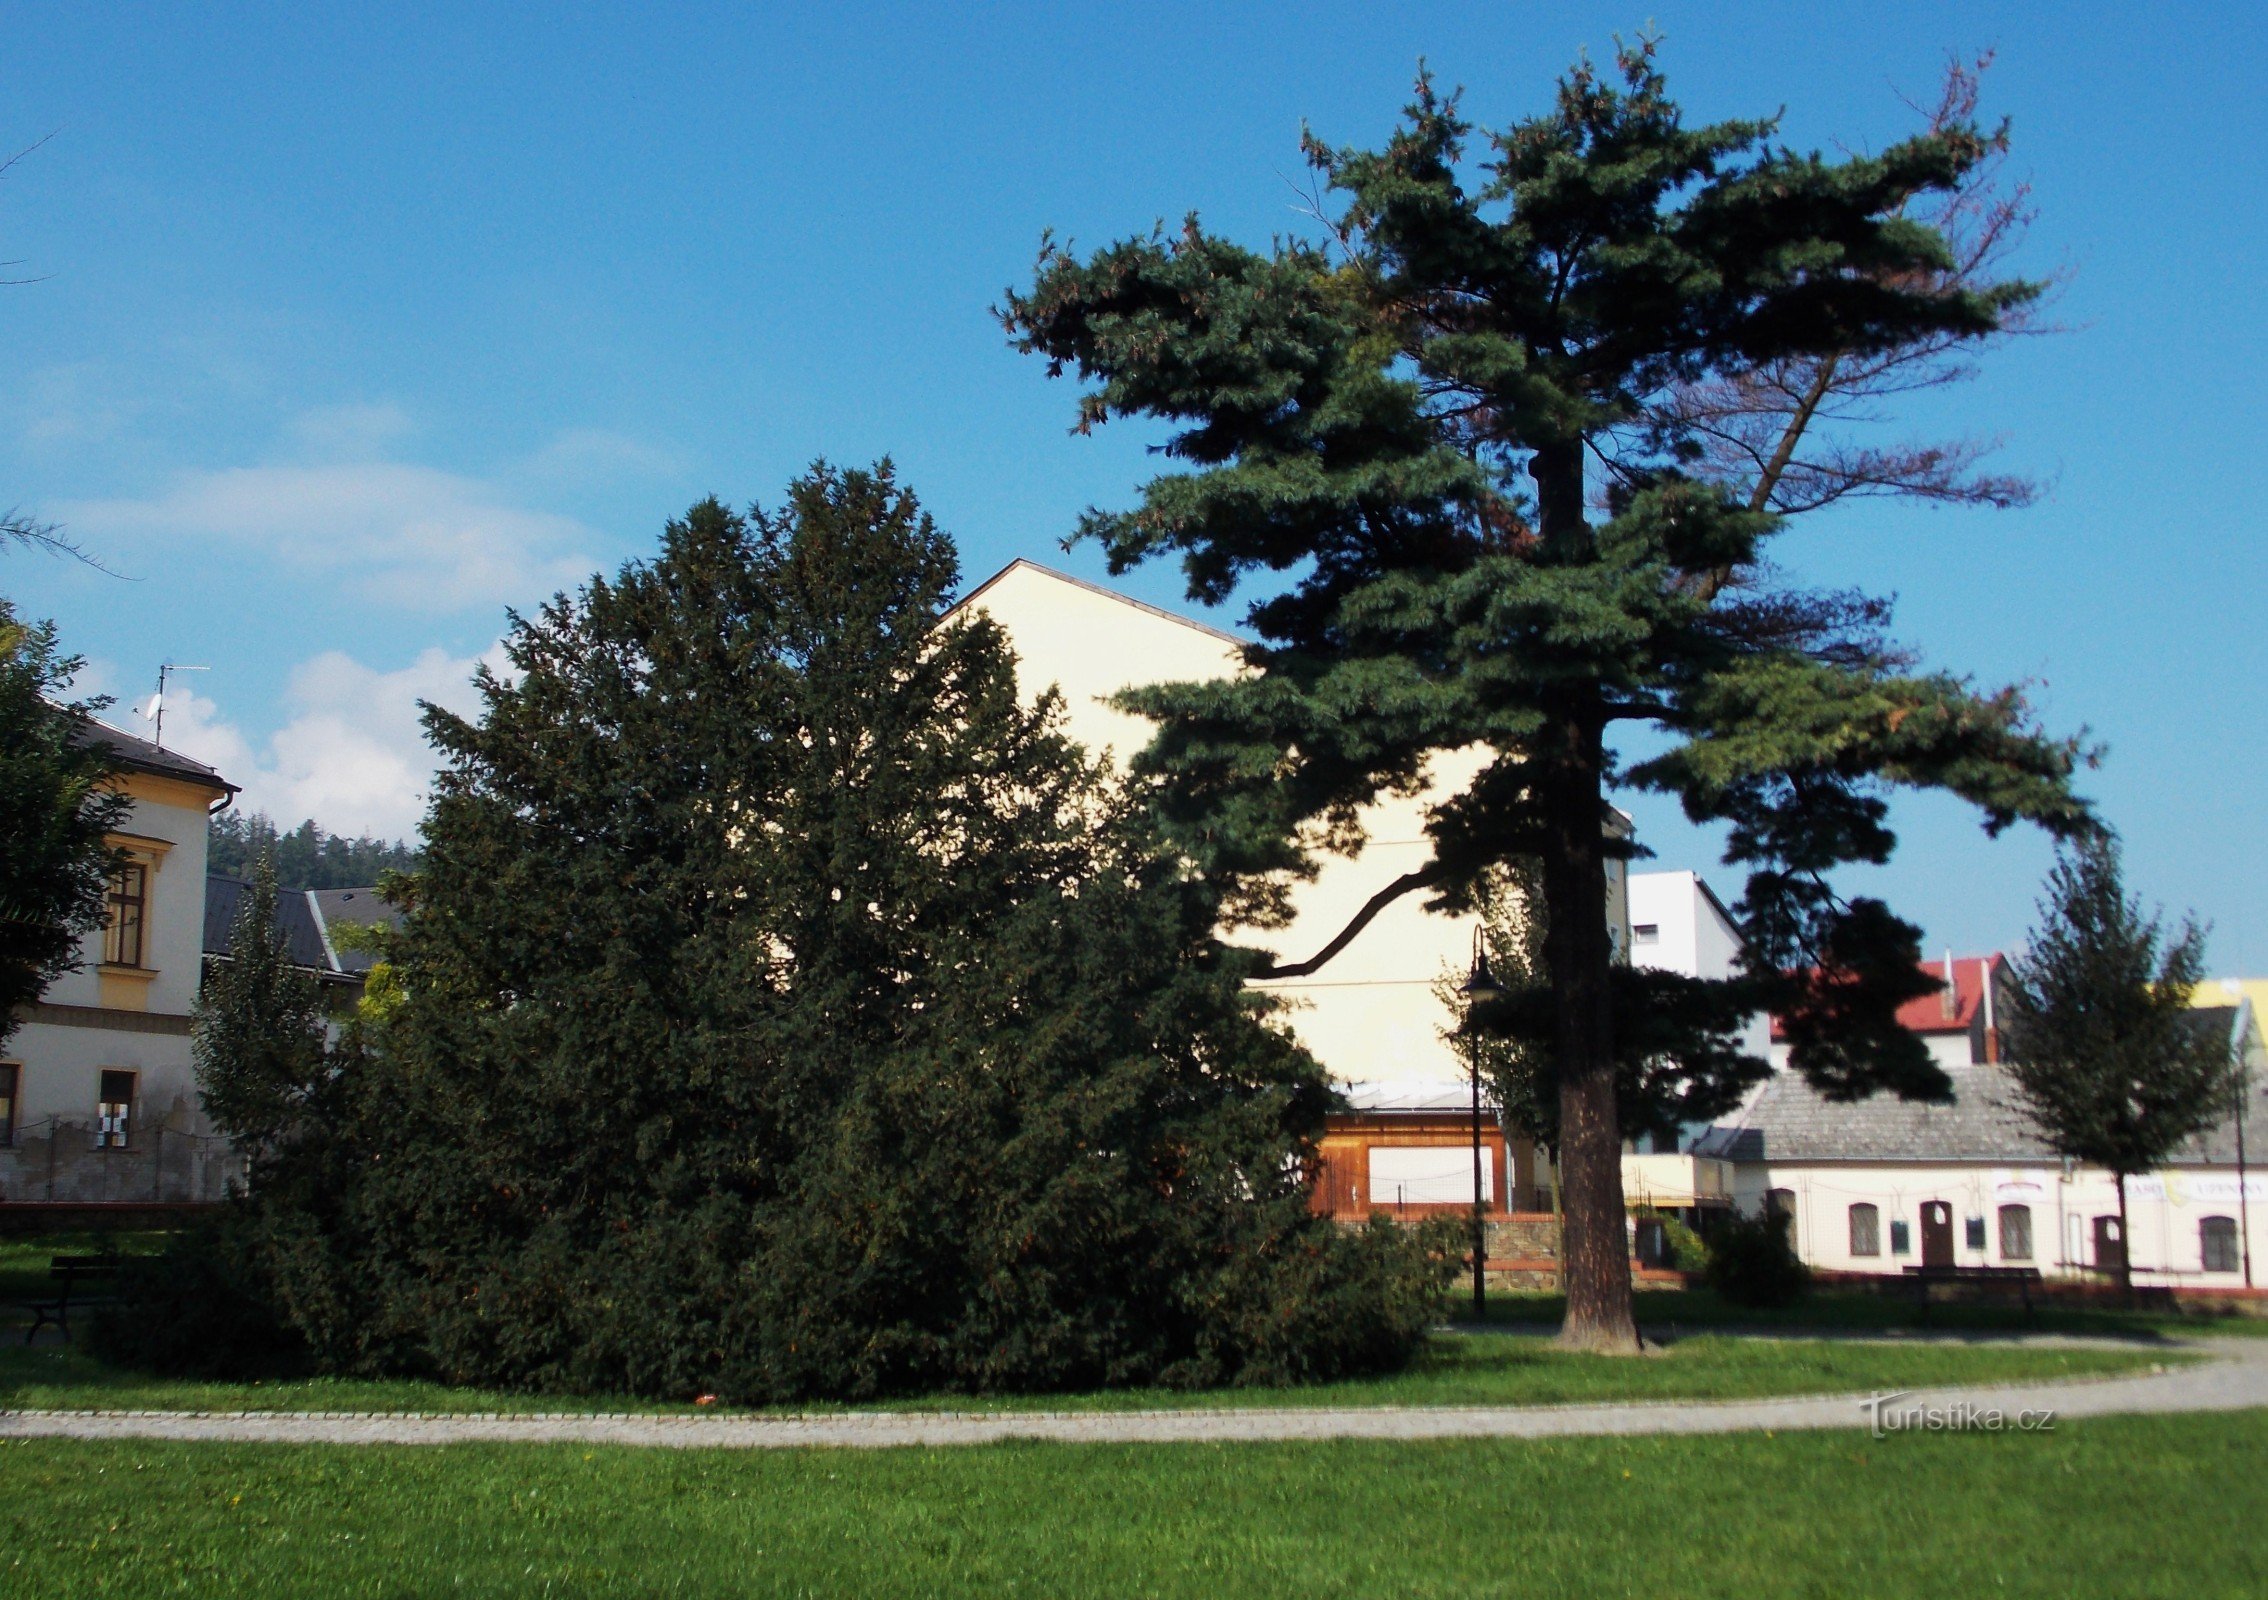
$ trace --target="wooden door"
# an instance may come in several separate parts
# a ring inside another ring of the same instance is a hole
[[[1927,1201],[1921,1207],[1921,1265],[1925,1267],[1952,1267],[1955,1263],[1953,1225],[1950,1203],[1941,1201]]]
[[[2094,1266],[2107,1271],[2115,1271],[2124,1267],[2126,1259],[2126,1247],[2119,1218],[2113,1214],[2095,1217],[2093,1225],[2094,1251]]]

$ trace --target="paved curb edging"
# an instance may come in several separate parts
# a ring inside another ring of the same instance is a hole
[[[1259,1442],[1272,1440],[1514,1438],[1852,1429],[1872,1425],[1860,1394],[1514,1407],[1257,1408],[1115,1412],[870,1412],[761,1416],[571,1412],[517,1413],[236,1412],[0,1410],[0,1438],[44,1437],[343,1444],[590,1443],[679,1448],[915,1447],[976,1444],[1018,1439],[1095,1443]],[[2203,1354],[2205,1361],[2144,1373],[1902,1392],[1903,1405],[1977,1414],[2049,1409],[2059,1417],[2268,1408],[2268,1340],[2221,1340],[2171,1344],[2168,1352]]]

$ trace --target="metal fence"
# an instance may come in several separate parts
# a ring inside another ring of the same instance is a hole
[[[121,1119],[109,1115],[77,1119],[54,1115],[18,1126],[12,1143],[0,1147],[0,1202],[195,1204],[223,1200],[231,1185],[242,1183],[243,1163],[230,1141],[218,1134],[194,1130],[171,1118]]]

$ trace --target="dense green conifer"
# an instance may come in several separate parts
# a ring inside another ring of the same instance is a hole
[[[764,1399],[961,1387],[1282,1380],[1401,1360],[1433,1314],[1434,1269],[1390,1232],[1350,1237],[1308,1211],[1303,1175],[1329,1094],[1320,1071],[1243,989],[1247,961],[1213,942],[1217,905],[1061,728],[1055,701],[1021,702],[1006,640],[983,616],[943,619],[958,573],[951,544],[884,468],[811,473],[780,512],[742,517],[708,501],[669,528],[663,552],[515,624],[477,722],[427,712],[443,760],[406,927],[388,946],[401,995],[335,1088],[337,1137],[311,1141],[280,1186],[298,1220],[276,1244],[288,1303],[326,1362],[547,1388]]]
[[[2026,949],[2006,967],[2002,1010],[2011,1074],[2029,1110],[2057,1152],[2112,1171],[2119,1193],[2121,1245],[2128,1240],[2127,1179],[2153,1170],[2231,1111],[2239,1072],[2225,1026],[2190,1009],[2204,971],[2205,931],[2188,918],[2169,934],[2124,888],[2118,845],[2106,837],[2062,854],[2052,872]],[[2120,1284],[2131,1295],[2131,1253],[2122,1248]]]
[[[1306,148],[1323,187],[1339,198],[1321,242],[1283,241],[1260,253],[1187,224],[1080,255],[1044,246],[1034,284],[1001,313],[1018,345],[1088,379],[1080,427],[1127,415],[1170,421],[1172,469],[1147,483],[1136,509],[1087,515],[1115,570],[1177,553],[1194,598],[1217,603],[1258,574],[1249,676],[1127,695],[1166,724],[1145,760],[1176,841],[1232,913],[1266,927],[1321,850],[1354,846],[1359,806],[1421,784],[1433,757],[1479,745],[1493,754],[1478,776],[1431,813],[1431,862],[1383,886],[1361,918],[1283,976],[1314,971],[1396,895],[1422,891],[1442,910],[1474,911],[1507,862],[1537,861],[1547,922],[1541,983],[1475,1018],[1550,1051],[1566,1212],[1567,1342],[1634,1350],[1621,1183],[1617,1064],[1682,1063],[1683,1080],[1654,1086],[1704,1115],[1765,1069],[1734,1050],[1725,1023],[1757,1004],[1788,1014],[1795,1067],[1832,1095],[1942,1093],[1944,1079],[1891,1019],[1917,988],[1918,933],[1878,902],[1836,896],[1833,869],[1887,856],[1886,787],[1942,787],[1978,805],[1993,829],[2025,817],[2068,832],[2088,825],[2067,784],[2078,749],[2040,735],[2022,698],[1920,670],[1881,638],[1882,604],[1787,589],[1766,559],[1794,450],[1836,379],[1990,339],[2037,297],[2035,284],[1985,281],[1909,205],[1957,190],[2001,141],[1952,112],[1883,153],[1829,159],[1776,146],[1768,120],[1689,126],[1665,90],[1649,39],[1563,78],[1552,109],[1482,139],[1428,80],[1382,149]],[[1601,911],[1612,855],[1607,795],[1620,782],[1676,794],[1695,820],[1728,824],[1730,860],[1750,869],[1740,913],[1755,970],[1736,993],[1618,972]],[[1809,372],[1762,456],[1724,448],[1723,418]],[[1630,723],[1651,727],[1649,760],[1618,771],[1611,736]],[[1805,504],[1866,488],[1807,461]],[[1944,490],[1944,457],[1927,454],[1913,491]]]

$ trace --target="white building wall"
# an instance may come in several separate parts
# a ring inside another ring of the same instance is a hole
[[[0,1059],[18,1068],[13,1138],[0,1148],[0,1201],[138,1201],[218,1198],[235,1163],[224,1142],[212,1134],[196,1094],[188,1021],[201,978],[209,805],[219,794],[194,784],[135,773],[124,780],[132,808],[115,835],[148,867],[141,976],[102,967],[103,935],[91,932],[82,946],[82,968],[58,979],[0,1049]],[[137,1074],[124,1149],[97,1139],[101,1074],[108,1069]]]
[[[1288,1002],[1293,1029],[1333,1076],[1367,1104],[1435,1101],[1468,1081],[1465,1063],[1441,1036],[1456,1020],[1434,991],[1444,975],[1461,982],[1470,962],[1474,921],[1425,912],[1420,894],[1394,902],[1313,978],[1263,984]],[[1000,623],[1018,653],[1021,684],[1032,695],[1054,684],[1064,697],[1068,730],[1094,753],[1111,755],[1121,767],[1151,740],[1153,724],[1107,705],[1109,697],[1128,687],[1233,676],[1243,670],[1239,642],[1230,635],[1020,561],[982,586],[968,602]],[[1461,787],[1486,758],[1478,749],[1436,759],[1431,787],[1418,797],[1386,799],[1361,813],[1368,842],[1356,858],[1325,857],[1317,879],[1291,888],[1295,920],[1287,928],[1239,933],[1239,943],[1264,944],[1286,960],[1305,960],[1337,933],[1379,888],[1424,861],[1423,810],[1440,794]],[[1607,915],[1617,950],[1628,949],[1627,875],[1618,861],[1611,866]]]
[[[2075,1276],[2094,1263],[2094,1219],[2118,1215],[2116,1182],[2108,1172],[2081,1166],[2067,1175],[2060,1164],[1979,1162],[1742,1162],[1736,1166],[1735,1191],[1739,1207],[1752,1215],[1763,1207],[1768,1190],[1783,1189],[1794,1194],[1797,1251],[1808,1264],[1823,1270],[1894,1274],[1921,1263],[1921,1206],[1930,1200],[1951,1206],[1956,1266],[2033,1266],[2048,1276]],[[2243,1270],[2204,1271],[2201,1222],[2211,1216],[2251,1222],[2256,1283],[2268,1283],[2268,1174],[2247,1173],[2249,1220],[2239,1208],[2234,1167],[2183,1167],[2128,1182],[2129,1250],[2138,1281],[2197,1287],[2242,1287]],[[2032,1256],[2027,1260],[2003,1256],[1998,1208],[2018,1203],[2031,1210]],[[1862,1202],[1878,1208],[1880,1254],[1867,1258],[1850,1252],[1850,1207]],[[1893,1222],[1906,1224],[1908,1250],[1893,1254]],[[1983,1246],[1970,1245],[1969,1222],[1983,1220]]]

